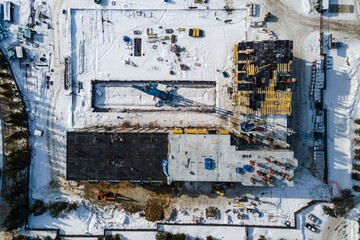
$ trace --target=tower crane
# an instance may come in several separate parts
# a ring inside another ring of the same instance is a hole
[[[272,143],[286,147],[290,146],[285,142],[280,140],[274,139],[269,136],[276,128],[284,132],[289,136],[294,134],[307,139],[313,140],[313,135],[305,132],[295,131],[287,127],[280,124],[274,123],[270,123],[260,116],[240,114],[237,116],[231,111],[224,109],[216,107],[211,107],[207,105],[200,103],[194,101],[174,94],[173,90],[159,89],[158,84],[154,83],[150,83],[143,86],[133,84],[132,87],[159,99],[157,106],[161,106],[163,104],[167,104],[171,106],[179,106],[202,107],[210,107],[210,111],[226,117],[230,119],[234,123],[241,122],[240,127],[240,131],[236,129],[227,129],[229,130],[238,136],[247,139],[249,139],[251,135],[256,135],[255,139],[268,145]]]

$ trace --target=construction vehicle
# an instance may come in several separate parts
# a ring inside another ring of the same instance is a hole
[[[172,106],[196,106],[193,101],[174,94],[173,91],[174,90],[158,89],[160,88],[158,87],[163,85],[151,83],[145,86],[141,86],[133,84],[133,88],[137,89],[145,93],[153,96],[157,98],[159,98],[159,100],[156,104],[156,106],[161,106],[165,104]]]
[[[102,202],[109,201],[113,201],[115,200],[115,196],[114,193],[110,192],[105,192],[101,190],[97,195],[97,199],[100,201],[104,201]]]
[[[226,196],[225,187],[222,185],[218,184],[214,184],[212,187],[211,195],[215,195]]]
[[[194,37],[203,37],[204,35],[204,31],[198,28],[193,28],[189,29],[189,36]]]

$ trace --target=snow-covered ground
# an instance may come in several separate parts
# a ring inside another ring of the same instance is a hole
[[[352,188],[352,181],[351,177],[352,165],[352,155],[353,147],[352,140],[354,137],[353,131],[354,119],[358,117],[358,107],[359,89],[360,73],[359,69],[360,65],[360,53],[359,49],[360,45],[359,41],[353,42],[349,42],[345,41],[345,46],[339,49],[330,49],[329,54],[333,60],[333,68],[328,70],[327,83],[327,88],[325,94],[325,100],[328,111],[328,148],[329,170],[329,181],[333,181],[339,184],[343,188]]]
[[[48,213],[37,217],[30,217],[29,226],[36,228],[44,228],[61,229],[61,233],[72,234],[90,234],[97,235],[102,234],[105,228],[110,229],[138,228],[149,229],[155,229],[157,224],[148,222],[144,218],[139,216],[139,213],[133,214],[126,213],[123,209],[119,208],[117,205],[105,207],[99,207],[93,206],[89,207],[88,203],[80,206],[76,211],[69,214],[65,214],[56,219],[52,218]]]
[[[36,44],[21,42],[31,60],[28,68],[16,61],[10,62],[30,112],[30,129],[32,133],[37,128],[44,129],[44,137],[31,137],[30,142],[33,149],[30,194],[32,199],[43,199],[47,201],[67,200],[82,202],[78,211],[53,219],[47,214],[29,219],[28,227],[59,228],[63,234],[102,234],[104,228],[155,228],[154,224],[146,221],[137,214],[129,214],[116,206],[106,207],[89,204],[80,197],[81,190],[64,181],[66,161],[66,131],[96,125],[120,125],[127,119],[133,123],[145,124],[150,121],[166,127],[216,125],[221,123],[221,119],[213,115],[178,111],[176,115],[164,112],[159,116],[153,113],[103,113],[91,112],[91,80],[187,80],[216,82],[216,106],[231,109],[230,102],[225,92],[232,79],[225,79],[218,70],[231,73],[232,63],[232,45],[241,40],[264,40],[268,36],[250,27],[244,1],[210,1],[208,12],[205,5],[200,5],[198,10],[183,11],[193,5],[193,1],[187,0],[167,4],[160,0],[146,1],[106,1],[103,7],[86,0],[69,1],[57,0],[42,1],[36,0],[33,7],[51,18],[39,20],[40,25],[35,27],[37,33]],[[349,27],[335,37],[344,41],[345,46],[337,51],[331,50],[328,55],[333,56],[333,69],[328,71],[328,79],[325,101],[328,108],[329,160],[329,180],[339,183],[342,188],[351,188],[352,182],[350,178],[353,119],[359,117],[359,77],[360,57],[358,36]],[[262,17],[269,10],[279,15],[279,23],[271,23],[267,26],[280,38],[294,40],[294,56],[310,63],[318,54],[318,15],[311,7],[312,1],[270,0],[259,0],[260,12],[254,19]],[[300,169],[293,189],[245,189],[254,196],[264,193],[264,201],[275,202],[275,207],[263,206],[263,210],[280,217],[275,224],[261,219],[261,224],[281,225],[285,219],[294,222],[292,213],[313,199],[329,200],[329,190],[317,180],[309,176],[307,171]],[[149,26],[160,35],[164,35],[164,28],[199,27],[205,30],[205,39],[191,39],[186,32],[177,32],[179,44],[186,48],[187,53],[183,58],[184,63],[190,66],[190,71],[180,71],[178,61],[169,50],[168,44],[156,43],[156,49],[147,41],[145,33]],[[165,230],[188,233],[192,235],[205,237],[209,235],[224,239],[241,239],[246,234],[244,228],[223,228],[183,227],[164,226]],[[296,239],[322,239],[304,228],[305,217],[303,212],[298,230],[250,228],[248,239],[257,239],[261,234],[274,238],[284,237]],[[15,13],[19,15],[14,24],[5,24],[14,35],[1,42],[2,49],[21,43],[16,40],[17,26],[24,26],[29,22],[30,4],[28,0],[12,0],[17,6]],[[75,95],[64,89],[64,59],[71,56],[73,61],[72,76],[75,82],[82,82],[84,88]],[[142,30],[144,57],[138,58],[131,56],[133,50],[123,42],[123,35],[134,37],[133,30]],[[334,30],[338,19],[350,19],[349,24],[354,27],[358,18],[358,1],[354,1],[356,13],[351,15],[330,16],[330,20],[325,20],[325,26]],[[324,221],[321,227],[322,233],[327,218],[322,216],[321,207],[317,205],[313,212]],[[223,9],[225,2],[231,2],[235,10],[228,16]],[[219,197],[216,201],[227,203],[219,206],[225,212],[228,199]],[[190,203],[179,200],[173,204],[180,208]],[[129,57],[138,67],[123,64]],[[138,233],[129,233],[128,239],[139,239]],[[50,77],[53,84],[46,88],[46,76]],[[223,20],[232,19],[233,24],[225,24]],[[175,76],[169,74],[170,69],[176,71]],[[355,210],[352,219],[358,216]],[[358,226],[351,220],[353,228]],[[347,236],[357,237],[355,233]],[[40,57],[47,58],[43,62]],[[221,221],[227,221],[225,217]]]
[[[205,238],[210,235],[217,239],[231,240],[232,239],[246,239],[246,235],[247,236],[245,227],[239,227],[215,226],[201,226],[203,227],[195,226],[181,226],[165,225],[161,227],[164,231],[167,231],[175,233],[186,233],[194,239],[194,238],[198,237]]]

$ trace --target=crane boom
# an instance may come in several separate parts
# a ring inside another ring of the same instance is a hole
[[[263,132],[267,132],[269,133],[276,128],[281,129],[289,136],[293,134],[298,135],[307,139],[313,139],[313,136],[311,134],[303,132],[297,132],[280,124],[274,123],[270,123],[260,116],[252,115],[239,114],[240,119],[231,111],[217,107],[213,107],[211,111],[223,116],[227,117],[234,123],[238,123],[237,119],[241,121],[240,127],[241,131],[234,129],[233,128],[232,132],[239,136],[245,137],[249,135],[250,132],[255,134],[260,141],[269,145],[269,141],[265,139],[268,138],[268,134],[259,132],[258,129],[263,127]],[[203,107],[210,107],[208,106],[183,97],[176,95],[171,91],[158,89],[158,84],[154,83],[150,83],[144,86],[133,84],[132,87],[157,98],[162,101],[171,105],[176,103],[179,104],[194,107],[198,106]],[[288,147],[287,143],[284,144],[284,146]],[[279,144],[280,140],[276,140]]]

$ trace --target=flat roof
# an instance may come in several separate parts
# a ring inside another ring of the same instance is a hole
[[[133,132],[129,133],[123,132],[119,133],[109,132],[67,132],[67,157],[66,180],[95,180],[118,181],[145,182],[164,182],[166,178],[162,171],[162,160],[167,158],[168,148],[168,134],[156,132],[146,133],[139,133]]]
[[[206,135],[198,134],[169,134],[169,153],[168,172],[173,181],[197,181],[220,182],[240,182],[244,185],[273,186],[293,186],[293,181],[288,180],[283,176],[288,176],[292,177],[294,173],[294,169],[298,164],[292,151],[279,150],[271,151],[241,151],[235,150],[235,146],[230,144],[230,135],[226,135],[210,134]],[[261,171],[262,173],[269,174],[271,168],[276,173],[270,174],[274,179],[275,182],[266,184],[261,183],[261,178],[256,171]],[[240,167],[242,168],[246,165],[250,165],[250,160],[254,161],[255,164],[251,172],[246,172],[242,174],[236,172],[236,168]],[[205,168],[205,158],[213,159],[214,167],[211,171]],[[252,176],[255,180],[255,184],[251,183],[250,179]]]

